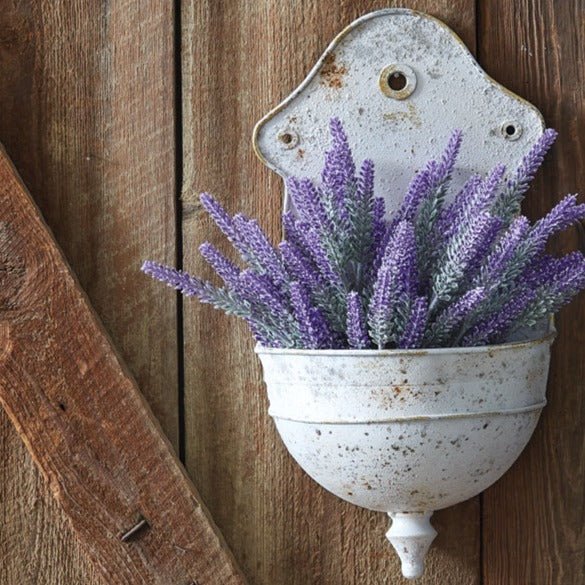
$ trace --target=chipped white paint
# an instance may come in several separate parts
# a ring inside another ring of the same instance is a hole
[[[432,511],[456,504],[477,494],[495,482],[513,463],[529,440],[544,405],[550,346],[554,336],[552,329],[545,337],[529,342],[519,342],[487,347],[414,350],[285,350],[256,347],[262,363],[270,402],[270,413],[289,452],[307,473],[329,491],[354,504],[400,517],[399,525],[390,529],[388,537],[401,557],[405,576],[417,576],[422,572],[423,560],[435,532],[425,526]]]
[[[262,161],[282,176],[318,177],[329,141],[328,122],[333,115],[339,117],[345,125],[357,161],[370,157],[376,165],[376,193],[385,196],[389,210],[397,207],[415,170],[440,153],[454,128],[464,130],[464,144],[454,179],[455,188],[474,172],[486,173],[500,160],[515,166],[544,129],[542,117],[536,108],[504,88],[486,75],[461,41],[447,26],[432,17],[406,9],[388,9],[369,14],[355,21],[334,40],[305,80],[288,98],[259,122],[254,131],[254,148]],[[391,92],[381,90],[382,72],[387,68],[387,74],[402,70],[408,81],[403,99],[392,99]],[[507,134],[504,128],[520,128],[518,133]]]
[[[400,556],[404,576],[414,579],[422,574],[424,557],[436,533],[429,522],[432,512],[470,498],[495,482],[514,462],[530,438],[543,408],[553,329],[529,341],[482,348],[414,350],[283,350],[256,348],[263,365],[270,403],[270,412],[289,451],[306,472],[328,490],[356,505],[388,513],[394,520],[387,536]],[[280,175],[318,177],[329,142],[328,123],[332,115],[342,119],[357,160],[371,158],[376,166],[376,192],[385,197],[389,211],[397,207],[414,172],[430,159],[437,156],[455,127],[464,130],[464,143],[453,183],[456,188],[473,172],[486,173],[500,160],[514,168],[544,129],[542,117],[534,107],[487,77],[457,36],[441,22],[429,16],[405,9],[390,9],[369,14],[355,21],[334,40],[303,83],[281,104],[258,123],[254,132],[254,147],[261,160]]]

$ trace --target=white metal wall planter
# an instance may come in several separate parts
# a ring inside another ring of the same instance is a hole
[[[329,491],[354,504],[390,514],[393,522],[387,536],[402,560],[403,576],[414,579],[422,574],[424,557],[436,533],[429,521],[432,512],[470,498],[494,483],[512,464],[530,439],[544,404],[553,329],[551,324],[545,331],[533,332],[530,339],[497,346],[419,350],[286,350],[258,348],[270,399],[270,412],[289,451],[306,472]],[[317,177],[328,141],[328,120],[333,116],[340,117],[351,140],[356,159],[373,158],[377,168],[376,189],[385,196],[389,210],[396,207],[416,169],[433,157],[455,127],[464,130],[464,145],[453,182],[458,188],[471,173],[487,173],[496,159],[518,163],[545,128],[539,111],[486,76],[461,41],[450,29],[434,18],[405,9],[391,9],[372,13],[354,22],[335,39],[298,89],[256,125],[253,144],[261,159],[284,178],[290,175]]]

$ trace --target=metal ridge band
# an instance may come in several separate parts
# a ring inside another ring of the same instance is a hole
[[[385,419],[374,419],[365,421],[355,420],[318,420],[298,419],[290,417],[278,415],[270,407],[268,412],[271,417],[277,419],[308,424],[321,424],[336,425],[349,424],[354,425],[385,424],[399,422],[411,422],[430,420],[442,420],[472,418],[482,418],[494,416],[504,416],[520,414],[541,410],[547,403],[546,399],[541,402],[524,407],[502,410],[468,412],[444,414],[433,414],[415,415],[389,418]]]

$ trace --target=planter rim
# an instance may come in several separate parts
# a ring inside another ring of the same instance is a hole
[[[532,339],[480,346],[460,347],[423,348],[415,349],[305,349],[275,348],[265,347],[258,343],[254,349],[255,353],[260,354],[311,356],[357,356],[366,357],[389,356],[418,356],[453,354],[477,354],[516,349],[522,349],[546,343],[552,343],[557,333],[553,323],[551,322],[546,333]]]

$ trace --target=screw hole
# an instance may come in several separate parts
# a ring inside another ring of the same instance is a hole
[[[65,412],[66,411],[66,407],[64,403],[60,402],[59,401],[58,406],[61,410]]]
[[[380,89],[386,96],[396,100],[402,100],[406,99],[415,91],[417,82],[416,74],[408,65],[401,63],[396,63],[384,67],[380,73],[378,80],[378,84]]]
[[[290,129],[288,129],[281,132],[277,136],[282,148],[287,150],[295,148],[299,142],[299,137],[297,133]]]
[[[501,126],[501,133],[503,137],[507,140],[515,141],[519,139],[522,134],[522,125],[515,121],[505,121]]]
[[[389,87],[394,91],[401,91],[406,87],[407,83],[407,79],[405,75],[399,71],[391,73],[388,77],[387,82]]]

